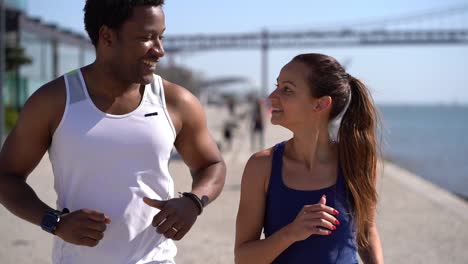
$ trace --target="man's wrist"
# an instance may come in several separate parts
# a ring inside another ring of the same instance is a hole
[[[57,226],[58,226],[60,221],[63,214],[69,213],[69,210],[66,208],[64,208],[63,211],[53,210],[46,211],[42,219],[41,224],[41,228],[45,231],[54,235],[56,235]]]
[[[180,197],[186,197],[188,198],[194,203],[198,210],[198,215],[200,215],[203,211],[204,206],[204,202],[195,194],[190,192],[186,192],[180,193],[180,192],[178,193],[182,196]]]

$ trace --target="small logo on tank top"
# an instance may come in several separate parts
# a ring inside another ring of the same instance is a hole
[[[158,112],[154,112],[152,113],[148,113],[144,115],[145,117],[156,116],[158,115]]]

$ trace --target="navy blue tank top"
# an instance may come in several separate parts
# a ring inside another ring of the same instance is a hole
[[[336,217],[340,223],[332,234],[327,236],[313,235],[302,241],[295,242],[278,256],[273,263],[277,264],[281,264],[285,263],[290,264],[318,263],[322,264],[333,263],[345,264],[358,263],[357,258],[357,251],[353,221],[350,214],[352,205],[349,204],[346,199],[344,179],[340,167],[335,185],[320,190],[306,191],[291,189],[284,184],[282,174],[282,161],[285,144],[285,141],[276,145],[273,150],[272,167],[267,195],[266,204],[264,226],[265,237],[269,236],[293,221],[304,206],[318,203],[324,193],[327,198],[327,205],[341,212]]]

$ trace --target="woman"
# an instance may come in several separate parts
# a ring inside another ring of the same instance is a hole
[[[277,81],[277,87],[269,97],[272,107],[271,122],[293,131],[293,138],[274,147],[254,154],[247,163],[242,179],[240,204],[237,219],[235,253],[236,263],[357,263],[357,251],[365,263],[383,263],[382,249],[375,221],[377,200],[376,185],[377,145],[375,134],[377,114],[368,90],[360,81],[346,73],[342,66],[333,58],[320,54],[303,54],[296,57],[282,68]],[[261,239],[262,228],[266,238]]]

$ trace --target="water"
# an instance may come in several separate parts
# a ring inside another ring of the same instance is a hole
[[[468,199],[468,106],[379,106],[382,116],[384,139],[383,151],[386,158],[406,169],[442,187],[463,197]]]

